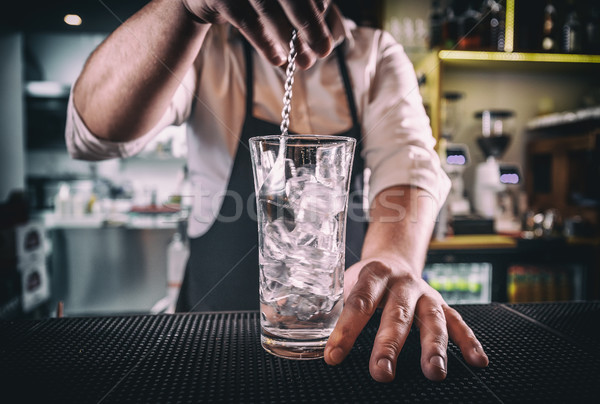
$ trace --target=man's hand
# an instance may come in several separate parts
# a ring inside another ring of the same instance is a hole
[[[414,321],[420,331],[421,347],[421,368],[426,378],[436,381],[445,379],[447,371],[447,345],[449,337],[458,345],[466,361],[473,366],[484,367],[488,365],[488,359],[475,335],[457,312],[446,304],[440,294],[428,285],[421,276],[437,210],[430,194],[418,188],[407,186],[399,186],[386,189],[377,195],[370,210],[370,221],[362,252],[362,260],[348,269],[345,274],[344,288],[345,306],[325,349],[325,361],[332,366],[342,362],[351,349],[361,331],[379,306],[382,310],[381,322],[374,343],[369,366],[372,377],[379,382],[389,382],[394,379],[397,359]]]
[[[328,0],[181,0],[196,22],[211,24],[229,23],[236,27],[263,56],[274,65],[279,66],[286,62],[292,28],[296,28],[299,33],[297,63],[300,68],[305,69],[313,65],[317,57],[327,56],[332,51],[333,41],[325,20],[326,12],[329,4]]]
[[[369,365],[370,373],[375,380],[388,383],[394,379],[397,359],[414,321],[419,328],[422,349],[421,358],[421,367],[424,374],[429,380],[438,381],[445,379],[447,371],[447,351],[448,335],[460,348],[463,356],[470,365],[480,367],[488,366],[488,359],[476,337],[457,312],[446,304],[439,293],[432,288],[422,279],[403,267],[403,264],[388,257],[358,262],[347,270],[345,276],[345,291],[351,291],[345,294],[345,306],[337,325],[330,337],[325,352],[325,360],[329,365],[338,365],[350,351],[356,339],[378,307],[383,308],[380,326],[376,336]]]

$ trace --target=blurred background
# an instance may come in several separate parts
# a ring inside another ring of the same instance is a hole
[[[361,25],[386,29],[404,47],[415,67],[424,104],[430,118],[440,157],[453,185],[449,199],[439,215],[423,277],[452,303],[520,302],[597,299],[600,295],[600,142],[600,5],[594,0],[357,0],[338,2],[345,14]],[[188,250],[184,227],[188,214],[185,127],[168,127],[136,157],[94,163],[74,160],[67,155],[64,139],[65,113],[69,92],[89,53],[119,24],[148,2],[139,0],[91,0],[46,2],[37,0],[18,4],[0,17],[1,88],[0,105],[0,318],[55,316],[58,303],[64,304],[64,315],[93,315],[170,312]]]

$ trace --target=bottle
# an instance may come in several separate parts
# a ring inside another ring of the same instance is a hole
[[[592,5],[590,9],[588,20],[585,27],[585,52],[592,54],[600,54],[600,6]]]
[[[493,51],[504,51],[505,37],[505,11],[500,2],[493,0],[484,0],[481,9],[482,20],[481,24],[483,28],[481,31],[481,44],[483,49],[487,49]]]
[[[431,7],[431,12],[429,16],[430,29],[429,48],[432,49],[442,45],[442,39],[443,41],[442,33],[444,14],[441,4],[440,0],[433,0]]]
[[[459,21],[456,13],[454,9],[454,4],[452,0],[448,0],[443,21],[442,28],[442,43],[444,48],[449,49],[453,49],[456,45],[459,36],[458,29]]]
[[[473,1],[467,1],[466,8],[460,16],[459,29],[459,34],[458,49],[465,50],[481,49],[481,27],[480,22],[481,18],[481,14],[474,6]]]
[[[581,26],[578,14],[572,1],[570,3],[569,12],[562,29],[562,51],[565,53],[577,53],[582,51],[582,37]]]
[[[72,215],[72,208],[70,188],[69,184],[65,182],[62,182],[59,187],[59,189],[54,199],[54,211],[57,216],[62,217],[67,217]]]
[[[167,297],[169,301],[169,305],[166,313],[174,313],[185,270],[189,256],[189,248],[185,234],[184,226],[181,224],[168,245],[167,250]]]
[[[552,2],[553,1],[548,1],[544,9],[543,33],[541,47],[543,51],[548,52],[558,52],[558,35],[557,16],[557,12],[555,7]]]

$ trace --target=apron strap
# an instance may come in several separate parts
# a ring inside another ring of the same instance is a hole
[[[345,59],[343,48],[345,42],[337,46],[336,50],[336,54],[338,61],[338,63],[343,81],[349,108],[351,115],[354,128],[360,128],[360,124],[358,118],[357,110],[355,102],[349,75]],[[356,139],[358,143],[362,139]]]
[[[253,95],[254,91],[253,68],[252,48],[249,42],[244,39],[243,44],[245,58],[246,78],[246,117],[253,116],[253,102],[254,98]]]

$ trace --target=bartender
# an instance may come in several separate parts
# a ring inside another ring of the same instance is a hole
[[[66,139],[69,152],[77,159],[97,160],[133,156],[167,125],[187,123],[189,175],[195,192],[188,230],[191,241],[191,252],[178,304],[178,311],[258,309],[257,225],[245,204],[252,199],[253,183],[248,146],[249,137],[278,133],[284,88],[286,59],[292,28],[298,29],[298,55],[289,131],[310,134],[341,134],[357,138],[360,145],[353,182],[358,188],[363,165],[370,170],[368,225],[364,239],[359,219],[349,224],[347,255],[350,265],[345,274],[345,307],[325,349],[325,361],[332,366],[342,362],[376,308],[383,310],[369,365],[373,379],[386,383],[394,379],[397,358],[414,321],[419,328],[422,348],[421,367],[425,376],[433,381],[446,378],[448,336],[459,346],[466,361],[473,366],[487,366],[488,358],[470,328],[421,277],[428,245],[437,213],[448,192],[449,184],[434,150],[435,142],[421,100],[413,67],[400,45],[382,30],[360,27],[342,16],[340,9],[324,0],[154,0],[122,24],[90,56],[72,90],[68,109]]]

